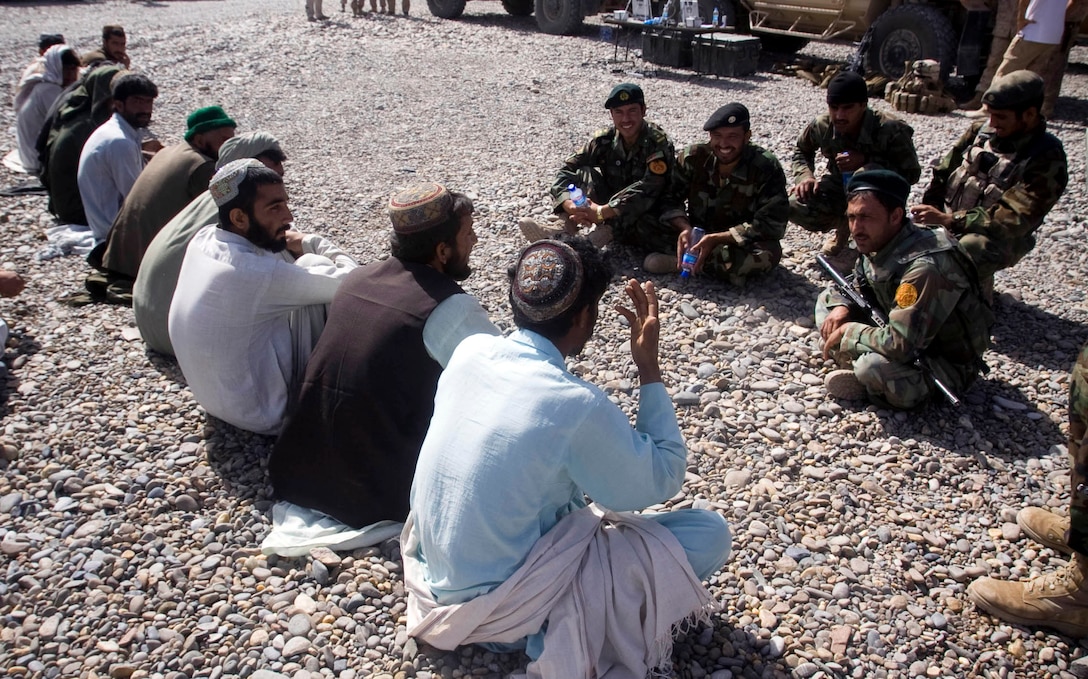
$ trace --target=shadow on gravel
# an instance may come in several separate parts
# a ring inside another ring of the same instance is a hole
[[[0,401],[0,421],[8,415],[8,398],[12,391],[18,388],[19,382],[19,369],[11,367],[18,358],[31,356],[41,351],[41,345],[33,334],[13,329],[8,340],[9,345],[15,342],[15,346],[5,351],[0,346],[0,353],[2,353],[2,362],[0,362]]]
[[[535,20],[532,16],[526,17],[518,17],[503,13],[482,14],[465,15],[456,20],[457,22],[481,27],[494,27],[525,34],[535,34],[540,33]],[[597,37],[597,28],[591,30],[589,26],[584,26],[578,35],[569,37]]]
[[[242,430],[211,416],[206,416],[204,435],[205,451],[209,465],[223,485],[224,491],[239,499],[253,501],[258,510],[268,513],[271,506],[272,489],[267,471],[269,455],[275,439],[269,436],[263,436]]]
[[[1015,301],[1007,296],[1000,296],[994,307],[996,321],[992,330],[992,351],[1032,368],[1040,365],[1050,370],[1070,371],[1079,348],[1088,338],[1088,327],[1019,301]]]
[[[721,669],[728,669],[735,677],[791,676],[792,670],[780,660],[769,659],[763,655],[769,649],[770,639],[761,639],[743,629],[736,628],[722,615],[711,615],[710,625],[698,625],[684,634],[676,635],[673,653],[674,677],[706,676]],[[722,652],[716,656],[691,657],[695,646],[701,647],[705,652],[712,648]],[[697,675],[688,669],[696,665],[701,666],[707,674]]]
[[[1072,97],[1064,96],[1059,96],[1055,103],[1055,107],[1052,119],[1056,121],[1061,121],[1079,125],[1082,125],[1088,117],[1088,101]],[[1080,70],[1088,73],[1088,67],[1081,66]]]

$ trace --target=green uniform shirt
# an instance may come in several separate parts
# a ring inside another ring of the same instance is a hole
[[[589,167],[598,171],[602,180],[594,185],[595,202],[606,203],[619,212],[622,220],[628,222],[649,211],[664,195],[669,185],[675,161],[675,150],[664,131],[654,123],[646,122],[631,150],[625,148],[620,136],[614,127],[599,130],[584,147],[566,159],[550,190],[556,214],[563,213],[562,204],[568,197],[567,188],[569,184],[578,184],[585,192],[581,170]]]
[[[846,151],[863,153],[865,160],[864,170],[879,169],[892,170],[914,185],[921,177],[921,169],[913,142],[913,128],[904,122],[887,114],[867,109],[864,114],[857,140],[852,140],[836,135],[828,114],[821,115],[808,125],[798,138],[792,159],[792,171],[795,184],[815,176],[815,164],[817,152],[827,159],[827,172],[841,182],[841,173],[834,159],[840,153]]]
[[[693,225],[703,227],[709,234],[729,230],[739,246],[744,247],[756,242],[780,240],[785,234],[789,211],[784,172],[776,157],[770,152],[754,144],[747,144],[730,176],[722,176],[718,161],[708,143],[689,145],[679,154],[666,208],[662,215],[663,222],[686,215]]]

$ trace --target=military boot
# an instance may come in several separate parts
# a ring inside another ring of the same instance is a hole
[[[531,218],[519,219],[518,226],[523,236],[531,243],[543,240],[552,239],[564,231],[562,228],[555,228],[543,225]]]
[[[675,273],[679,271],[675,255],[666,253],[655,252],[647,255],[644,259],[643,268],[647,273],[654,274],[664,274]]]
[[[1072,550],[1066,542],[1066,535],[1070,525],[1070,519],[1038,507],[1027,507],[1018,512],[1017,523],[1026,534],[1037,542],[1056,551],[1072,555]]]
[[[842,250],[848,246],[850,235],[849,229],[847,225],[843,224],[836,227],[835,231],[826,239],[822,247],[822,254],[828,257],[832,257],[839,254]]]
[[[611,226],[605,222],[596,226],[587,236],[588,240],[595,246],[600,249],[610,244],[613,240],[613,231]]]
[[[868,393],[865,387],[861,383],[852,369],[839,369],[830,372],[825,378],[825,389],[830,396],[838,399],[855,401],[865,399]]]
[[[978,607],[1003,620],[1021,625],[1050,627],[1070,636],[1080,638],[1088,635],[1088,559],[1076,553],[1067,565],[1049,574],[1037,576],[1026,582],[1009,582],[986,577],[975,581],[967,589],[969,597]]]

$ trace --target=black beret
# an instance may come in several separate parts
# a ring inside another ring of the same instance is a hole
[[[1034,72],[1026,70],[1018,70],[994,80],[989,88],[982,97],[982,102],[991,109],[1008,110],[1020,110],[1028,108],[1033,105],[1040,105],[1043,98],[1045,88],[1043,79]]]
[[[905,207],[910,191],[910,185],[903,177],[891,170],[878,169],[856,172],[850,180],[846,188],[848,194],[861,191],[873,191],[893,198],[899,206]]]
[[[830,105],[839,105],[855,103],[868,103],[868,90],[865,80],[855,72],[849,71],[841,71],[828,82],[826,102]]]
[[[703,127],[703,131],[711,131],[721,127],[725,127],[742,126],[748,124],[750,120],[749,111],[745,106],[737,102],[732,102],[721,107],[714,112],[708,119]]]
[[[637,85],[630,83],[622,83],[615,86],[611,91],[604,105],[606,109],[610,109],[633,103],[644,104],[644,95],[642,89]]]

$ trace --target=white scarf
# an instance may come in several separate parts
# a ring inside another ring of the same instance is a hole
[[[30,93],[36,85],[43,82],[55,84],[59,86],[63,86],[63,67],[62,56],[65,51],[72,50],[69,45],[51,45],[40,59],[40,67],[24,74],[17,87],[14,99],[14,108],[17,113],[29,98]]]

